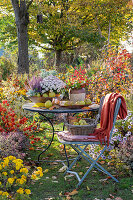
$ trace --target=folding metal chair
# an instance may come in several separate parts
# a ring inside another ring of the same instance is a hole
[[[77,185],[77,189],[79,187],[89,173],[92,169],[94,167],[98,170],[106,174],[111,177],[111,178],[117,182],[120,182],[106,170],[98,163],[98,161],[101,156],[107,148],[107,144],[102,144],[103,148],[99,155],[98,155],[96,159],[94,159],[90,156],[88,152],[85,151],[88,145],[93,144],[100,145],[100,143],[98,139],[94,139],[96,140],[90,138],[87,142],[73,141],[66,141],[62,139],[61,138],[59,135],[57,135],[59,142],[65,145],[70,145],[78,154],[77,156],[71,164],[67,169],[64,175],[67,173],[75,174],[79,182]],[[77,172],[71,170],[74,165],[79,159],[81,157],[82,157],[91,164],[89,168],[83,176],[84,177],[80,178]],[[119,110],[121,104],[121,100],[122,99],[118,98],[116,104],[114,114],[113,122],[113,126],[110,132],[110,136],[109,141],[110,142],[112,135],[112,134],[116,120]],[[101,110],[100,111],[101,113]]]

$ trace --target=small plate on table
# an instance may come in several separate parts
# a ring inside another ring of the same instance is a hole
[[[88,106],[91,108],[96,109],[97,109],[101,106],[97,104],[92,104]]]
[[[77,104],[71,105],[65,105],[66,101],[60,101],[60,107],[64,108],[73,109],[82,109],[84,107],[88,107],[89,109],[89,105],[77,105],[79,104],[75,105]]]

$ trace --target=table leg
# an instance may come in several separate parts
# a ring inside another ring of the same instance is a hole
[[[40,159],[40,157],[51,145],[54,138],[55,131],[54,128],[52,121],[47,117],[41,113],[39,111],[39,114],[45,118],[50,124],[51,125],[53,130],[53,134],[51,140],[49,144],[38,156],[38,163]]]

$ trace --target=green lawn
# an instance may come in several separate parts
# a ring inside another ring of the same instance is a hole
[[[67,199],[76,200],[94,200],[95,198],[100,199],[106,200],[107,197],[113,199],[113,197],[120,197],[124,200],[133,200],[133,176],[127,176],[127,173],[123,171],[120,174],[115,168],[115,166],[104,166],[109,169],[112,175],[118,176],[119,183],[115,183],[112,179],[107,179],[107,176],[93,169],[81,185],[76,195],[69,195],[69,193],[73,191],[76,187],[78,181],[75,176],[68,176],[64,177],[64,173],[58,170],[63,167],[62,163],[56,162],[40,162],[39,165],[43,168],[44,176],[39,180],[31,185],[30,188],[32,192],[31,199],[34,200],[46,200],[44,199],[51,200],[51,199],[58,200],[69,200]],[[41,156],[41,160],[65,160],[65,155],[63,149],[60,143],[58,143],[56,135],[50,149]],[[84,159],[80,159],[75,167],[75,171],[77,170],[81,174],[87,170],[88,164]],[[41,151],[37,150],[35,151],[31,151],[30,158],[35,161],[37,160],[37,155]],[[68,147],[67,148],[68,154],[70,154],[69,158],[73,158],[75,153]],[[42,124],[42,126],[47,126],[49,129],[49,133],[45,133],[47,138],[47,136],[51,137],[50,128],[46,124]],[[55,130],[60,129],[61,125],[57,125]],[[49,141],[44,140],[44,145]],[[69,175],[71,174],[66,174]]]

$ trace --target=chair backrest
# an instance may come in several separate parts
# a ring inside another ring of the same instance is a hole
[[[101,97],[100,101],[100,105],[97,116],[96,117],[96,123],[100,120],[101,116],[101,112],[103,103],[105,96]]]
[[[119,98],[118,97],[115,107],[114,115],[113,122],[113,126],[110,132],[110,141],[112,136],[112,135],[115,124],[117,117],[120,107],[121,103],[121,99]]]
[[[101,112],[103,103],[105,96],[102,96],[100,100],[100,105],[98,113],[101,117]]]

